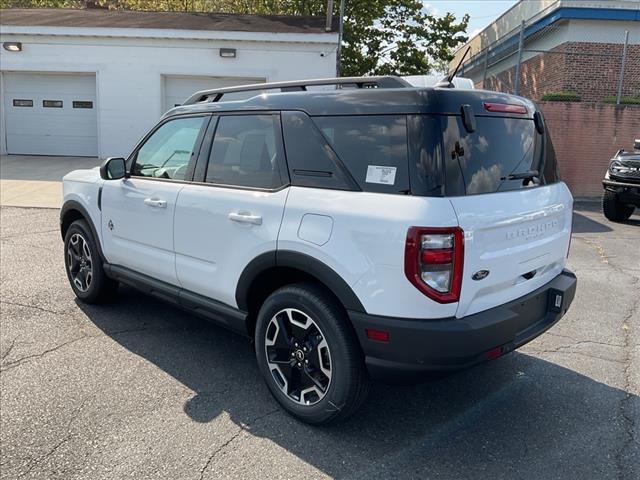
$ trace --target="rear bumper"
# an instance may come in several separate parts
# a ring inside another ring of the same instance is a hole
[[[577,281],[575,274],[565,270],[548,284],[512,302],[460,319],[454,318],[431,320],[390,318],[350,311],[349,316],[355,328],[364,353],[367,367],[372,379],[388,382],[414,382],[432,372],[459,370],[496,357],[520,347],[543,333],[556,323],[566,312],[574,298]],[[366,335],[367,328],[389,332],[389,341],[385,343],[369,340]],[[561,299],[560,306],[555,306],[558,295]]]

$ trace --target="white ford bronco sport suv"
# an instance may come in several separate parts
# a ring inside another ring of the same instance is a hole
[[[99,169],[73,171],[64,177],[64,203],[60,214],[67,275],[78,299],[91,304],[109,298],[121,282],[253,338],[258,365],[272,394],[286,411],[306,422],[320,424],[349,417],[364,401],[371,379],[395,382],[418,380],[429,372],[461,369],[510,352],[547,330],[564,315],[575,295],[576,277],[565,269],[572,227],[572,196],[559,179],[555,154],[542,117],[533,103],[522,98],[488,91],[413,87],[398,77],[370,77],[264,84],[199,92],[164,116],[127,158],[108,158]],[[229,101],[230,94],[255,92],[250,99]],[[335,90],[319,89],[316,85],[336,85]]]

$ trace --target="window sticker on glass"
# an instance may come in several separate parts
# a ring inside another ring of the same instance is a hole
[[[366,179],[366,183],[373,183],[387,185],[394,185],[395,183],[396,172],[397,168],[395,167],[368,165]]]

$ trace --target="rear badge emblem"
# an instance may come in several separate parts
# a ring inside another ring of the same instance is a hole
[[[484,279],[488,276],[490,272],[487,270],[481,270],[473,274],[471,278],[475,281],[479,281]]]

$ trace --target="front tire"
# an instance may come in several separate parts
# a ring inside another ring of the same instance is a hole
[[[65,269],[71,286],[77,298],[83,302],[89,304],[101,303],[113,298],[119,284],[106,276],[96,242],[85,220],[76,220],[69,227],[65,235],[64,245],[65,259]]]
[[[255,347],[258,365],[271,393],[284,409],[295,417],[307,423],[318,425],[346,419],[360,407],[368,393],[369,381],[358,342],[343,308],[332,295],[313,283],[302,283],[283,287],[269,296],[262,306],[258,315],[255,334]]]
[[[602,205],[603,213],[608,220],[616,222],[624,221],[628,220],[634,211],[635,207],[624,204],[619,201],[615,193],[607,190],[606,189],[603,196]]]

